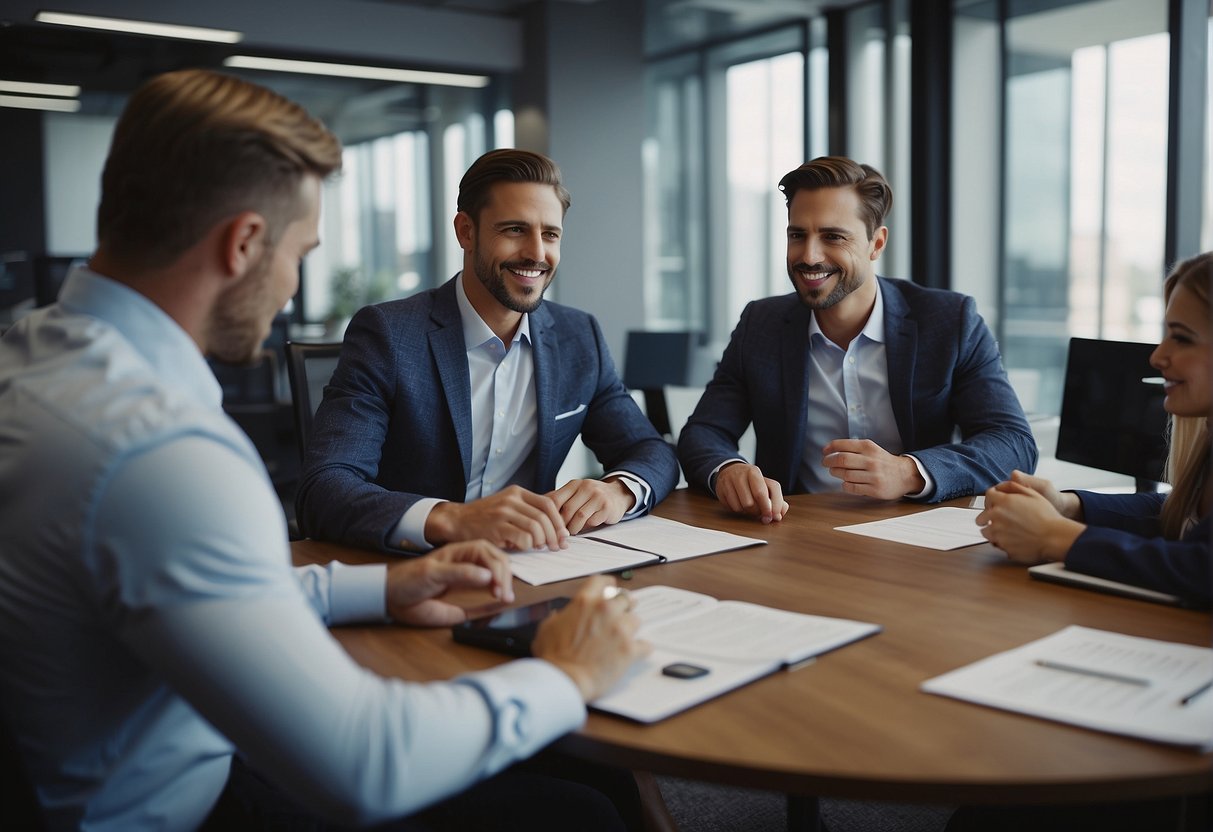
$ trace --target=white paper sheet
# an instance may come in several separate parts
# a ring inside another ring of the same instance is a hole
[[[660,555],[668,561],[674,561],[767,543],[763,540],[691,525],[651,515],[596,529],[584,535],[593,539]]]
[[[637,635],[653,643],[652,654],[634,664],[620,681],[591,704],[596,708],[644,722],[658,721],[788,665],[798,667],[813,657],[880,631],[876,624],[797,613],[743,602],[718,600],[706,595],[666,586],[650,586],[634,591],[635,612],[643,623]],[[674,663],[691,663],[709,671],[704,675],[693,679],[673,678],[662,673],[662,668]]]
[[[555,550],[529,550],[509,554],[511,572],[516,577],[534,586],[591,575],[615,571],[647,563],[655,563],[661,560],[654,555],[601,542],[585,537],[571,537],[567,549]]]
[[[651,516],[647,516],[605,527],[571,538],[567,550],[530,550],[509,555],[512,573],[521,580],[537,585],[668,561],[680,560],[765,543],[767,541],[699,527]]]
[[[1213,679],[1213,649],[1131,636],[1072,625],[1049,636],[929,680],[921,685],[924,691],[1093,729],[1213,751],[1213,690],[1191,696]]]
[[[836,527],[836,530],[901,543],[940,550],[949,550],[986,542],[974,520],[980,512],[975,509],[955,507],[942,507],[909,515],[852,525]]]

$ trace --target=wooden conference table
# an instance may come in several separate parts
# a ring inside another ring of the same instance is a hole
[[[660,584],[802,612],[880,623],[884,632],[826,655],[807,667],[770,676],[652,726],[592,712],[584,728],[559,741],[565,751],[588,759],[663,774],[781,791],[788,794],[947,804],[1093,802],[1179,795],[1213,788],[1213,756],[1045,721],[919,692],[923,680],[1075,624],[1203,646],[1210,644],[1210,615],[1035,581],[989,544],[949,551],[936,551],[833,531],[837,526],[928,509],[911,503],[879,503],[840,494],[793,496],[784,522],[767,526],[728,514],[712,497],[684,490],[675,492],[656,509],[659,516],[768,540],[768,545],[636,570],[628,587]],[[454,643],[448,630],[424,631],[392,626],[338,627],[333,633],[356,660],[382,674],[413,680],[443,679],[498,663],[506,657]],[[292,545],[296,562],[375,562],[375,554],[302,540]],[[519,604],[571,593],[580,581],[534,587],[514,581]]]

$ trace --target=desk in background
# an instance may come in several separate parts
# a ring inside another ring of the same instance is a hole
[[[770,526],[730,515],[712,497],[680,489],[655,510],[659,516],[766,539],[770,545],[636,570],[628,586],[660,584],[797,611],[881,623],[884,632],[825,656],[804,669],[773,675],[650,727],[592,712],[584,728],[559,741],[565,751],[588,759],[661,774],[781,791],[788,794],[943,804],[1075,803],[1171,796],[1213,789],[1213,758],[1177,748],[1105,734],[929,695],[917,690],[923,680],[1075,624],[1202,646],[1209,644],[1211,615],[1037,582],[988,544],[943,553],[833,531],[836,526],[924,510],[919,504],[874,502],[841,494],[791,496],[786,520]],[[499,663],[504,657],[453,643],[449,631],[379,626],[338,628],[333,633],[357,661],[379,673],[417,681],[443,679]],[[376,555],[310,540],[293,543],[295,562],[381,562]],[[572,592],[579,581],[535,587],[515,581],[519,605]]]

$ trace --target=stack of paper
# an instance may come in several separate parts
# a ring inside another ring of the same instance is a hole
[[[1213,649],[1131,636],[1072,625],[1052,635],[923,682],[922,690],[994,707],[1114,733],[1213,751]]]

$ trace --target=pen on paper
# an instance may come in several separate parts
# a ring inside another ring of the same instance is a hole
[[[1151,683],[1149,679],[1121,674],[1044,659],[1037,659],[1035,664],[1044,668],[1063,671],[1132,684],[1142,686],[1149,686]]]
[[[1179,705],[1185,706],[1211,689],[1213,689],[1213,680],[1209,680],[1180,699]]]

